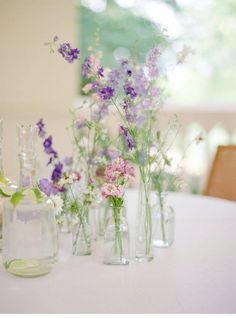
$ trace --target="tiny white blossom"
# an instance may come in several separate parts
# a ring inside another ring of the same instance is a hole
[[[57,195],[51,195],[50,198],[52,200],[54,208],[55,214],[57,216],[59,216],[61,214],[63,207],[64,203],[61,197]]]

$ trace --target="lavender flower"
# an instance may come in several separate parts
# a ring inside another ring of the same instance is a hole
[[[98,90],[100,87],[99,82],[95,80],[92,82],[92,88],[94,91],[98,91]]]
[[[64,44],[60,44],[58,51],[67,62],[72,63],[73,63],[74,60],[78,59],[78,58],[80,51],[78,48],[72,49],[69,43],[62,43]]]
[[[127,71],[127,75],[130,77],[132,74],[132,72],[129,68]]]
[[[53,186],[51,182],[48,179],[44,178],[40,180],[39,183],[39,188],[42,192],[48,196],[50,196],[52,194],[53,190]]]
[[[60,179],[62,175],[62,171],[63,167],[62,162],[61,164],[60,162],[56,164],[53,171],[51,176],[51,180],[54,182],[56,182]]]
[[[123,126],[120,126],[120,129],[125,139],[126,143],[127,146],[129,150],[132,150],[134,147],[133,141],[131,136],[128,130],[129,129]]]
[[[45,124],[43,123],[43,119],[41,118],[36,124],[36,125],[38,128],[38,132],[40,137],[43,138],[45,137],[46,133],[46,131],[44,129]]]
[[[108,86],[107,86],[103,88],[99,91],[99,95],[101,99],[107,101],[105,100],[110,100],[114,95],[114,89],[112,87]]]
[[[147,63],[149,77],[152,79],[156,79],[159,75],[159,70],[157,66],[158,57],[160,56],[160,51],[158,47],[153,47],[149,52],[147,56],[147,60],[146,65]]]
[[[123,87],[126,95],[131,97],[133,99],[137,97],[137,94],[134,88],[127,82]]]
[[[108,81],[110,85],[114,88],[117,88],[119,84],[120,78],[120,74],[118,70],[114,69],[112,70],[111,70],[108,76]]]
[[[66,156],[64,159],[64,164],[68,166],[71,166],[73,163],[73,158],[71,157]]]
[[[83,63],[82,64],[81,68],[82,70],[82,75],[84,78],[88,78],[89,76],[90,71],[91,67],[91,61],[90,57],[86,57]]]
[[[124,101],[123,108],[125,112],[125,116],[127,121],[129,122],[133,122],[135,118],[134,114],[131,114],[131,100],[127,98],[125,98]]]
[[[100,77],[104,77],[104,72],[103,74],[104,70],[102,67],[100,67],[97,72]]]
[[[46,153],[50,153],[51,148],[52,144],[52,136],[49,136],[49,137],[45,139],[43,143],[44,149]]]

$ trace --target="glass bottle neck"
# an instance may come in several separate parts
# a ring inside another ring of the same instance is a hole
[[[20,188],[33,187],[35,183],[36,177],[36,169],[35,156],[32,154],[21,153],[19,156],[20,164],[20,178],[19,182]]]

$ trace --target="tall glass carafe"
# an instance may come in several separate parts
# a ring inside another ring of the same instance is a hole
[[[3,213],[3,262],[6,269],[10,273],[18,276],[29,277],[41,276],[50,272],[56,260],[58,247],[57,229],[54,211],[52,202],[46,197],[42,195],[38,198],[32,190],[35,185],[35,149],[36,127],[28,125],[19,127],[19,138],[20,152],[19,156],[20,164],[20,188],[18,192],[24,196],[17,205],[13,205],[11,201],[7,200],[4,204]]]
[[[7,195],[9,195],[15,192],[17,188],[17,186],[7,178],[4,172],[3,167],[2,153],[3,145],[3,119],[0,118],[0,187],[1,191],[0,196],[0,253],[2,249],[2,223],[3,205],[5,198],[6,200]]]

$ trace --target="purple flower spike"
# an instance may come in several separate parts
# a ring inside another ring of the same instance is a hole
[[[101,66],[98,70],[98,74],[100,77],[104,77],[104,72],[103,74],[104,70]]]
[[[64,43],[62,44],[61,44],[58,50],[58,51],[67,62],[72,63],[73,63],[74,60],[78,59],[78,58],[80,51],[78,48],[72,49],[69,43]]]
[[[128,96],[128,95],[133,99],[137,97],[137,94],[134,88],[127,82],[124,86],[124,90],[126,95]]]
[[[127,146],[129,150],[132,150],[134,147],[133,141],[131,135],[129,133],[128,129],[126,127],[122,126],[120,126],[120,129],[125,139],[126,143]]]
[[[48,153],[47,150],[50,149],[51,149],[52,143],[52,136],[49,136],[49,137],[45,139],[43,145],[46,153]]]
[[[36,124],[36,125],[38,128],[38,133],[41,138],[44,138],[46,134],[46,131],[44,129],[45,124],[43,123],[43,119],[41,118]]]
[[[108,86],[107,86],[103,88],[99,91],[99,94],[102,100],[110,100],[114,95],[114,89],[112,87]]]
[[[91,61],[90,57],[86,57],[83,63],[82,64],[81,68],[82,72],[82,76],[85,78],[88,78],[89,76],[90,71],[91,67]]]
[[[54,182],[56,182],[60,179],[62,175],[62,171],[63,167],[62,163],[59,162],[59,163],[55,165],[54,169],[51,176],[51,180]]]

